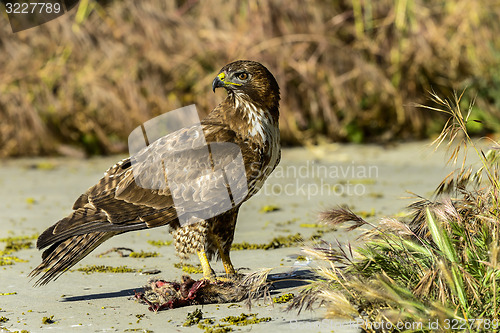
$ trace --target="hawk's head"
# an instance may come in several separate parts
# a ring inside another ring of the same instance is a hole
[[[240,60],[231,63],[223,67],[217,76],[214,80],[212,86],[215,93],[215,88],[223,87],[227,90],[229,95],[233,94],[237,97],[247,100],[256,106],[271,111],[277,112],[280,98],[278,85],[274,77],[268,69],[258,62],[245,60]]]

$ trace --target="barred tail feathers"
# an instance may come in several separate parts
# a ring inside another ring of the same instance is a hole
[[[51,281],[55,280],[63,273],[80,261],[102,243],[117,234],[116,232],[91,232],[91,233],[72,236],[63,241],[56,242],[43,252],[42,257],[43,260],[41,264],[32,271],[28,276],[33,278],[43,273],[43,275],[35,282],[35,286],[45,285]]]

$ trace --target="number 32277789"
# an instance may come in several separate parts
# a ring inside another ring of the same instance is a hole
[[[54,2],[55,3],[47,2],[26,2],[22,3],[16,2],[15,3],[9,2],[5,3],[6,8],[6,12],[9,14],[13,13],[14,14],[36,14],[34,13],[42,14],[46,14],[59,13],[63,10],[61,7],[60,3]]]

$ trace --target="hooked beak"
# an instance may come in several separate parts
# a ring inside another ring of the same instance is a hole
[[[213,80],[212,87],[214,93],[215,91],[215,89],[220,87],[224,87],[225,85],[225,73],[221,73],[217,75],[217,77]]]

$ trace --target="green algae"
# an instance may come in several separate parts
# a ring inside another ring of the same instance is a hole
[[[18,331],[20,330],[11,331],[6,328],[7,327],[0,326],[1,332],[4,333],[30,333],[30,332],[26,330],[22,330]]]
[[[290,247],[294,246],[303,241],[303,239],[300,233],[293,235],[283,236],[279,236],[272,239],[269,243],[261,244],[252,244],[247,242],[237,243],[233,243],[231,249],[234,250],[247,250],[264,249],[264,250],[281,248],[286,247]]]
[[[12,265],[16,262],[27,262],[27,261],[11,255],[12,253],[17,252],[24,249],[29,249],[33,247],[33,242],[31,242],[39,236],[37,235],[31,235],[29,236],[18,236],[12,237],[0,238],[0,242],[6,243],[4,250],[0,251],[0,266]]]
[[[321,228],[316,230],[308,239],[303,238],[301,234],[297,233],[293,235],[281,236],[274,237],[270,242],[261,244],[244,242],[240,243],[233,243],[230,250],[254,250],[261,249],[265,250],[283,248],[297,246],[307,240],[313,241],[321,238],[325,232],[335,230],[330,228]]]
[[[315,233],[310,236],[309,240],[317,240],[321,238],[325,232],[325,230],[319,229],[315,231]]]
[[[53,162],[47,161],[42,161],[40,162],[35,164],[31,166],[33,169],[44,170],[53,170],[57,167],[56,166]]]
[[[136,269],[127,267],[126,265],[117,267],[101,265],[91,265],[87,266],[76,269],[76,271],[80,271],[86,273],[86,274],[99,273],[134,273],[143,271],[140,269]]]
[[[161,240],[156,241],[152,240],[148,240],[147,242],[152,245],[158,247],[168,246],[173,242],[171,241],[159,241]]]
[[[203,313],[200,309],[196,308],[193,312],[189,312],[187,315],[186,320],[183,324],[184,327],[189,327],[199,323],[200,321],[203,317]]]
[[[53,315],[49,317],[43,317],[42,320],[42,324],[52,324],[57,322],[53,320],[54,315]]]
[[[5,266],[12,265],[16,262],[29,262],[27,261],[14,256],[5,256],[3,253],[3,251],[0,251],[0,266]]]
[[[204,325],[202,323],[198,323],[198,328],[206,330],[205,331],[205,333],[223,333],[232,332],[233,330],[233,328],[229,327],[229,325],[220,324],[216,324],[212,326]]]
[[[33,234],[35,235],[25,236],[19,236],[0,238],[0,242],[6,243],[6,245],[4,251],[8,251],[12,252],[17,251],[24,249],[28,249],[32,247],[32,241],[38,238],[38,234]]]
[[[277,211],[281,209],[279,206],[273,205],[265,205],[258,211],[261,213],[267,213]]]
[[[285,225],[290,225],[298,221],[300,219],[296,218],[293,218],[284,222],[277,222],[276,221],[275,226],[280,227],[287,226]]]
[[[197,266],[191,264],[175,263],[174,266],[175,267],[189,274],[192,274],[203,273],[203,269],[202,269],[200,264],[195,265]]]
[[[248,325],[255,324],[262,322],[266,322],[271,321],[271,317],[269,317],[257,318],[257,314],[247,314],[241,313],[240,316],[230,316],[220,319],[221,322],[226,322],[232,325],[240,326],[244,326]]]
[[[367,218],[370,217],[375,216],[376,213],[374,208],[373,208],[369,211],[356,211],[355,214],[363,218]]]
[[[140,322],[145,316],[145,314],[136,314],[135,316],[137,319],[136,323],[140,323]]]
[[[27,197],[29,198],[25,198],[27,199],[25,200],[28,205],[32,205],[36,203],[36,199],[35,199],[32,197]]]
[[[190,327],[195,325],[199,328],[204,330],[207,333],[220,333],[231,332],[235,330],[230,325],[243,326],[261,323],[262,322],[267,322],[271,320],[271,317],[257,318],[257,314],[246,314],[242,313],[238,316],[231,316],[225,317],[219,320],[219,323],[215,323],[215,320],[208,318],[203,318],[203,313],[200,309],[196,308],[193,312],[188,313],[185,321],[182,326],[186,327]]]
[[[314,223],[303,223],[299,225],[299,227],[306,228],[325,228],[326,226],[326,225]]]
[[[273,303],[282,304],[282,303],[286,303],[290,301],[294,298],[294,294],[292,293],[288,293],[280,296],[273,297]]]
[[[155,252],[147,252],[141,251],[139,252],[131,252],[129,255],[129,257],[136,258],[141,258],[158,257],[159,255],[159,253]]]

